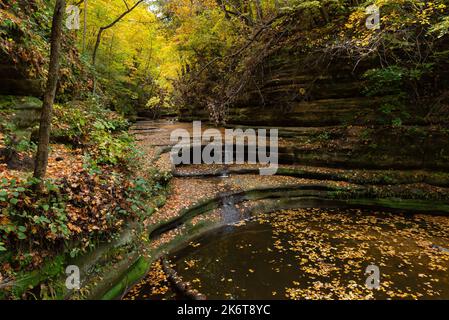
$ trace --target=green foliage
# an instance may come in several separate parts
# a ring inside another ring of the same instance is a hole
[[[19,61],[23,61],[27,66],[25,71],[29,76],[34,77],[41,75],[44,71],[42,67],[44,61],[48,56],[48,44],[47,39],[50,29],[48,24],[42,23],[42,16],[51,17],[50,8],[43,0],[34,0],[27,3],[20,3],[16,1],[0,9],[0,47],[0,51],[13,60]],[[30,14],[37,6],[41,6],[42,11]]]
[[[153,208],[147,206],[146,202],[149,196],[156,194],[162,187],[157,183],[153,185],[150,181],[142,178],[137,178],[131,181],[131,187],[126,191],[127,196],[127,200],[131,205],[131,210],[135,213],[142,219],[149,216],[153,212]]]
[[[323,132],[319,133],[316,137],[316,139],[319,141],[325,142],[330,140],[331,138],[331,136],[329,132]]]
[[[95,145],[95,150],[91,153],[96,157],[97,163],[102,164],[111,164],[115,165],[120,163],[127,163],[127,160],[133,160],[129,157],[132,153],[132,148],[133,138],[129,135],[127,133],[123,133],[119,135],[113,136],[110,131],[103,129],[96,129],[91,136],[91,142]]]
[[[66,262],[64,255],[59,255],[47,262],[38,270],[28,271],[24,269],[20,271],[15,275],[16,279],[10,293],[13,299],[23,299],[24,293],[28,290],[32,289],[41,283],[40,290],[40,294],[39,298],[44,299],[55,299],[56,290],[62,292],[61,284],[57,287],[52,289],[50,295],[48,293],[48,286],[52,286],[57,277],[64,273]],[[24,254],[23,263],[29,262],[32,254]],[[38,298],[34,293],[28,292],[34,299]]]
[[[368,85],[365,92],[368,96],[379,96],[393,94],[399,94],[403,93],[404,81],[405,76],[407,72],[407,69],[397,66],[386,67],[388,68],[376,69],[372,69],[367,71],[364,76],[368,81]]]
[[[112,133],[128,130],[129,124],[127,120],[113,112],[104,108],[96,99],[93,98],[84,102],[78,102],[68,103],[64,105],[54,105],[54,111],[52,137],[57,140],[59,140],[77,145],[83,145],[88,144],[92,133],[96,131],[104,131]]]
[[[34,179],[19,180],[15,179],[3,179],[0,184],[0,254],[18,269],[37,267],[47,255],[53,254],[73,245],[74,241],[81,241],[80,245],[70,249],[72,253],[77,254],[94,245],[94,239],[111,237],[120,229],[126,219],[143,218],[151,213],[153,209],[145,203],[149,198],[160,192],[163,185],[156,180],[146,180],[134,177],[135,169],[139,166],[138,153],[132,138],[127,132],[129,125],[127,120],[113,112],[106,109],[95,98],[84,102],[75,102],[63,105],[55,105],[54,112],[52,139],[71,144],[85,151],[84,166],[80,172],[75,169],[67,170],[68,176],[55,180],[44,180],[44,193],[36,194],[35,188],[38,181]],[[10,122],[4,122],[2,131],[17,134],[16,129]],[[36,255],[35,248],[39,248],[40,255]],[[51,253],[42,251],[49,248]],[[97,212],[96,216],[91,216],[92,212]],[[15,148],[20,149],[19,143]]]
[[[441,21],[442,22],[437,23],[430,28],[430,33],[432,33],[437,34],[438,38],[441,38],[449,34],[449,17],[445,16]]]
[[[322,7],[322,3],[319,1],[310,1],[298,0],[294,0],[296,1],[291,1],[292,3],[290,9],[289,7],[290,10],[307,9],[318,9]]]
[[[49,42],[53,12],[54,2],[46,0],[32,0],[28,1],[6,1],[0,8],[0,55],[7,64],[14,65],[18,72],[23,76],[30,79],[42,79],[46,77],[49,57]],[[61,57],[61,76],[59,80],[57,99],[63,100],[68,98],[68,96],[74,92],[79,92],[85,89],[87,83],[83,81],[79,81],[79,77],[83,72],[84,67],[80,60],[77,52],[73,49],[76,37],[74,33],[64,32],[62,49],[63,53]]]
[[[2,214],[0,221],[0,255],[13,251],[8,260],[21,269],[26,268],[31,268],[42,261],[36,257],[35,249],[39,248],[41,255],[44,248],[52,249],[52,254],[60,252],[67,244],[72,255],[80,254],[87,247],[92,247],[96,238],[109,239],[119,230],[125,219],[144,219],[150,215],[154,209],[148,205],[148,199],[160,194],[165,186],[166,181],[156,176],[151,179],[145,179],[141,177],[126,177],[122,174],[113,172],[107,172],[108,168],[103,168],[100,172],[89,175],[81,173],[76,177],[56,181],[44,180],[46,193],[36,194],[34,190],[38,180],[32,179],[19,182],[14,179],[9,180],[3,179],[0,184],[0,207]],[[81,244],[75,247],[72,246],[75,240],[81,240]],[[101,215],[91,216],[94,212],[101,213]],[[106,203],[102,203],[107,196]]]
[[[14,123],[9,120],[8,122],[0,122],[0,126],[4,134],[4,143],[6,147],[17,152],[35,152],[36,148],[36,144],[30,140],[30,132],[23,130],[19,129]]]
[[[127,120],[113,112],[105,109],[94,98],[89,102],[81,102],[62,105],[55,105],[55,114],[53,120],[53,124],[52,139],[71,144],[88,148],[91,158],[101,164],[126,164],[131,161],[134,154],[133,149],[133,138],[125,132],[130,125]]]
[[[153,2],[150,11],[149,4],[145,1],[128,14],[118,23],[103,33],[97,55],[95,67],[96,81],[95,93],[106,98],[108,106],[122,114],[133,115],[140,109],[144,109],[148,99],[160,90],[171,91],[171,83],[170,78],[176,77],[179,64],[179,58],[174,43],[168,41],[170,31],[166,27],[164,22],[156,17],[154,11],[158,4]],[[85,55],[90,63],[99,29],[114,20],[127,10],[127,5],[121,0],[99,0],[89,4],[87,15],[88,22],[87,27],[87,46]],[[78,37],[78,49],[82,44],[82,37]]]
[[[174,108],[170,101],[168,96],[165,92],[161,91],[159,95],[155,95],[150,98],[147,102],[145,106],[145,110],[149,112],[152,116],[154,118],[159,118],[165,112],[170,112],[170,109],[174,110]]]
[[[154,96],[150,98],[146,104],[146,108],[150,109],[150,110],[155,108],[160,105],[161,101],[162,100],[158,97]]]
[[[364,77],[367,81],[365,91],[366,96],[377,97],[381,100],[379,110],[381,112],[379,116],[385,122],[390,123],[394,126],[401,126],[404,120],[410,119],[415,111],[410,109],[407,105],[416,105],[417,101],[421,97],[421,92],[420,88],[432,72],[434,63],[421,63],[404,67],[394,65],[383,68],[372,69],[365,72]]]
[[[369,140],[372,134],[372,130],[367,128],[364,128],[361,133],[360,136],[361,140]]]
[[[45,181],[45,185],[49,191],[48,195],[37,197],[33,190],[37,182],[35,179],[28,180],[23,183],[18,183],[15,179],[9,180],[3,179],[0,184],[0,206],[2,209],[2,214],[6,221],[0,225],[0,233],[3,241],[15,242],[32,238],[37,241],[46,237],[55,238],[68,238],[70,232],[67,227],[67,217],[65,213],[65,202],[63,197],[60,192],[60,187],[50,181]]]

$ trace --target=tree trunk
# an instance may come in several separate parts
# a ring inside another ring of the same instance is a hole
[[[248,25],[252,26],[254,25],[253,14],[251,3],[249,0],[246,4],[247,5],[243,4],[243,12],[246,16],[247,14]]]
[[[279,13],[280,9],[280,5],[279,0],[274,0],[274,5],[276,13]]]
[[[88,8],[87,7],[88,5],[87,0],[84,0],[84,10],[83,27],[83,36],[82,47],[82,51],[83,55],[85,53],[86,45],[86,41],[87,23],[87,12]]]
[[[59,74],[59,63],[61,44],[63,19],[65,8],[65,0],[56,0],[56,3],[53,16],[51,35],[51,47],[48,77],[44,96],[40,122],[38,142],[38,147],[35,162],[34,177],[42,180],[45,177],[48,161],[50,129],[51,127],[52,109],[56,92],[57,85]],[[40,190],[42,189],[42,181],[37,188]]]
[[[96,62],[97,50],[98,50],[101,40],[102,33],[104,29],[101,27],[99,30],[93,52],[92,59],[92,64],[95,68]]]
[[[257,15],[257,19],[260,23],[263,19],[263,12],[261,2],[260,0],[255,0],[256,11]]]
[[[325,7],[321,7],[320,10],[322,17],[326,23],[329,23],[330,21],[329,14],[326,8]]]

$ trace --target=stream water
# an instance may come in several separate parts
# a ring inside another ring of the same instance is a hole
[[[449,253],[442,249],[449,245],[449,231],[446,218],[420,215],[402,215],[352,209],[314,209],[281,210],[270,214],[262,214],[253,219],[222,227],[204,234],[187,245],[171,253],[169,258],[178,274],[194,288],[211,299],[384,299],[449,298]],[[364,272],[369,265],[378,266],[380,273],[380,288],[370,290],[366,285],[366,280],[369,275]],[[162,295],[148,295],[149,286],[143,286],[134,298],[174,298],[174,293],[169,290]]]

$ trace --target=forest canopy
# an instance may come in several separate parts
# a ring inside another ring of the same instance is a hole
[[[103,97],[112,108],[126,114],[135,114],[137,110],[165,107],[207,107],[212,117],[219,121],[223,118],[227,108],[239,98],[248,86],[258,86],[263,76],[260,71],[267,63],[289,50],[306,59],[311,57],[318,69],[346,58],[352,63],[352,73],[365,73],[365,79],[378,84],[367,89],[368,94],[389,95],[393,92],[382,92],[385,83],[392,84],[390,91],[395,89],[396,100],[390,103],[390,108],[395,108],[406,100],[441,95],[441,88],[421,88],[419,80],[436,76],[434,66],[448,59],[447,43],[449,30],[448,1],[390,0],[361,1],[351,0],[328,0],[318,1],[296,0],[173,0],[149,1],[97,0],[93,1],[68,1],[79,8],[79,28],[65,32],[62,78],[59,88],[60,92],[69,91],[78,95],[94,93]],[[24,5],[19,1],[9,1],[2,4],[0,19],[2,40],[0,49],[31,77],[45,76],[45,62],[48,57],[48,41],[52,0],[33,0]],[[374,4],[379,11],[379,29],[370,29],[365,26],[371,14],[366,9]]]

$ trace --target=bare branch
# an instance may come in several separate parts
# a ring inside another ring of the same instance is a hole
[[[219,60],[226,59],[234,57],[238,55],[251,45],[258,37],[262,32],[270,26],[276,21],[286,15],[282,13],[277,15],[266,23],[256,31],[254,35],[251,38],[245,45],[235,52],[229,55],[222,57],[217,57],[210,61],[196,74],[195,78],[197,77],[212,64],[217,61]]]
[[[92,65],[95,66],[96,62],[96,57],[99,45],[100,45],[102,33],[106,30],[112,27],[117,23],[124,17],[132,11],[140,4],[145,1],[143,0],[139,0],[131,7],[130,7],[110,23],[108,25],[101,27],[100,28],[97,35],[97,39],[95,45],[92,57]]]
[[[127,9],[129,10],[129,7],[126,1],[127,0],[123,0],[124,3]]]

